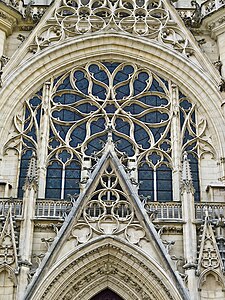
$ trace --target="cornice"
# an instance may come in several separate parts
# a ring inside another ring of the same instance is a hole
[[[20,13],[13,8],[10,7],[5,4],[6,3],[0,2],[0,30],[4,31],[5,32],[7,36],[13,33],[13,29],[22,19],[22,17]]]

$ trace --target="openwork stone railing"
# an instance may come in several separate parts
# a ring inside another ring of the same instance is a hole
[[[204,220],[206,213],[210,218],[211,219],[217,219],[221,217],[221,216],[225,216],[225,203],[220,203],[216,202],[218,203],[203,203],[195,204],[195,216],[196,220]]]
[[[7,213],[11,205],[12,213],[13,215],[17,217],[21,217],[22,215],[22,207],[23,203],[22,199],[4,198],[5,199],[0,199],[0,216],[5,216]]]
[[[201,9],[202,15],[205,16],[213,12],[214,11],[218,10],[220,8],[225,5],[225,0],[208,0],[203,3],[202,2]]]
[[[35,217],[39,219],[40,218],[47,219],[51,218],[56,219],[64,219],[69,213],[74,203],[70,201],[61,200],[39,199],[36,202],[35,213]],[[147,202],[144,206],[148,214],[154,219],[182,219],[182,204],[179,202],[167,202],[163,203],[155,202]],[[213,203],[206,202],[204,203],[195,203],[195,218],[197,221],[204,220],[206,214],[209,215],[210,219],[217,219],[225,215],[225,202],[221,202]],[[11,204],[11,206],[13,215],[18,218],[22,217],[23,203],[23,199],[7,198],[2,198],[0,201],[0,217],[6,215]]]
[[[160,203],[152,202],[148,202],[150,203],[145,204],[145,208],[148,213],[151,217],[152,214],[154,214],[154,217],[152,218],[161,219],[182,219],[182,207],[181,203],[174,202]]]
[[[70,201],[58,200],[37,200],[36,203],[35,213],[35,217],[40,218],[65,218],[69,213],[73,205],[74,204]]]

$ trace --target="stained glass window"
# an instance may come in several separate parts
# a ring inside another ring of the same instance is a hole
[[[176,99],[177,105],[178,122],[175,128],[173,124],[174,112],[174,99],[170,88],[172,83],[148,69],[132,63],[106,62],[92,62],[83,66],[74,68],[68,72],[52,80],[50,98],[46,100],[41,90],[31,99],[25,103],[23,125],[22,150],[19,181],[19,196],[22,197],[22,189],[29,159],[34,151],[38,157],[40,151],[45,151],[46,185],[45,197],[66,199],[68,195],[78,194],[82,175],[82,166],[85,158],[90,160],[92,169],[101,156],[110,132],[114,144],[115,150],[125,169],[129,168],[129,161],[135,161],[139,190],[139,195],[146,197],[151,201],[173,201],[173,180],[174,158],[179,151],[180,161],[185,150],[191,163],[196,202],[200,200],[198,139],[197,134],[197,115],[195,106],[181,91]],[[43,131],[42,124],[45,117],[46,126],[46,150],[41,142]],[[179,148],[174,146],[174,136],[175,132],[179,132]]]

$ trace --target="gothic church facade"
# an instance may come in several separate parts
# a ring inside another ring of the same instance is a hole
[[[225,118],[225,0],[172,0],[54,0],[36,0],[31,2],[19,0],[1,0],[0,6],[0,220],[0,300],[99,300],[103,299],[142,300],[225,300]]]

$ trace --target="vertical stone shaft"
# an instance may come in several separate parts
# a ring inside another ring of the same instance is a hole
[[[180,135],[179,114],[179,92],[178,88],[175,84],[171,83],[170,86],[171,97],[171,101],[173,112],[171,128],[171,145],[173,150],[172,154],[173,166],[173,197],[174,201],[179,201],[180,197],[180,188],[179,184],[180,180],[180,175],[179,171],[180,167],[180,159],[181,155],[180,150]]]
[[[50,92],[51,84],[50,82],[46,82],[43,87],[42,113],[40,124],[40,130],[38,156],[39,159],[38,164],[39,179],[38,190],[38,198],[44,198],[45,196],[46,175],[47,171],[46,163],[48,147],[47,148],[49,136],[49,129],[50,97]]]
[[[195,217],[194,192],[194,190],[191,176],[191,172],[189,163],[186,152],[184,155],[182,175],[182,181],[181,188],[182,200],[183,222],[184,220],[183,231],[183,236],[184,256],[186,264],[184,266],[185,271],[188,277],[188,287],[190,295],[190,300],[198,300],[198,294],[196,273],[197,263],[196,265],[197,255],[196,256],[197,251],[196,228],[194,223]]]

